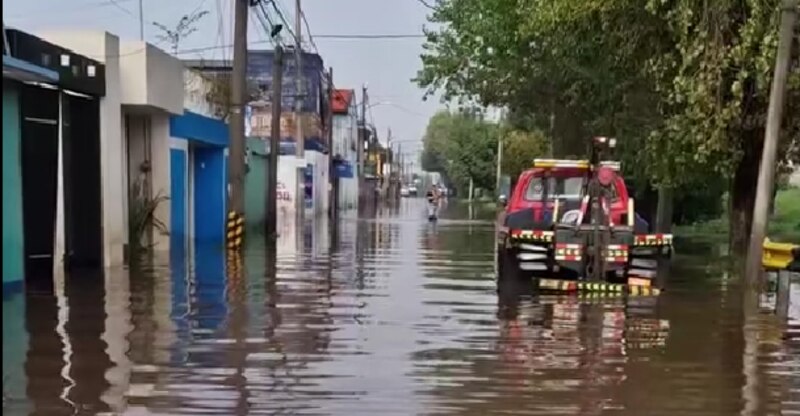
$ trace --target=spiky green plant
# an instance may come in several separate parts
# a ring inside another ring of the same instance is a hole
[[[155,245],[152,241],[151,235],[154,231],[159,232],[165,235],[169,234],[167,225],[157,217],[155,213],[159,206],[170,198],[160,192],[154,196],[145,191],[143,184],[141,180],[137,180],[130,188],[129,205],[129,223],[130,259],[133,264],[144,254],[151,250]]]

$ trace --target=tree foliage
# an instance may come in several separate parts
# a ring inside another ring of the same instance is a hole
[[[182,16],[180,20],[176,23],[174,27],[169,27],[164,24],[157,22],[151,23],[161,32],[157,37],[160,42],[167,42],[170,46],[173,54],[177,54],[181,41],[197,31],[197,25],[200,20],[209,14],[209,11],[198,9],[189,14]]]
[[[623,145],[621,157],[628,176],[649,186],[694,189],[714,178],[729,179],[732,220],[740,226],[732,231],[740,236],[747,234],[761,147],[776,47],[780,0],[647,0],[439,0],[429,19],[437,28],[428,32],[417,82],[430,91],[440,91],[445,98],[509,108],[513,127],[545,132],[550,138],[555,156],[583,154],[586,140],[594,135],[615,135]],[[800,73],[796,66],[790,78],[780,154],[782,161],[797,160],[800,146]]]
[[[513,182],[524,170],[531,168],[534,159],[543,157],[547,155],[549,151],[549,142],[545,136],[538,132],[530,132],[519,130],[508,130],[503,136],[503,145],[502,172],[511,177]]]
[[[424,170],[441,173],[451,184],[461,189],[466,189],[471,178],[474,182],[475,186],[486,189],[493,189],[495,182],[496,150],[498,135],[500,130],[498,126],[484,121],[479,114],[467,112],[439,112],[430,119],[423,141],[422,166]]]

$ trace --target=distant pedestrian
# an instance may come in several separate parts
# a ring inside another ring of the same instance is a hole
[[[441,195],[437,186],[434,183],[429,189],[426,194],[428,211],[428,216],[429,220],[436,220],[437,218],[438,211]]]

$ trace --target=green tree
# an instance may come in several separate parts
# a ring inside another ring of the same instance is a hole
[[[750,221],[775,50],[779,0],[709,1],[693,0],[650,0],[645,8],[639,0],[439,0],[429,20],[437,25],[437,30],[429,31],[417,82],[431,91],[441,91],[446,98],[510,108],[510,121],[515,127],[546,132],[551,138],[555,156],[584,153],[585,141],[593,135],[613,135],[623,143],[621,155],[628,179],[651,186],[673,188],[677,196],[702,187],[711,179],[729,179],[732,246],[738,251],[745,247]],[[800,132],[800,71],[792,72],[782,143],[786,160],[796,159]]]
[[[506,175],[510,176],[513,183],[524,170],[531,168],[534,159],[544,157],[549,153],[549,141],[543,134],[536,132],[529,132],[518,130],[510,130],[503,137],[503,145],[502,172]]]
[[[494,188],[495,181],[496,149],[500,128],[495,124],[484,121],[478,113],[463,111],[454,113],[440,112],[433,116],[429,122],[423,141],[422,166],[427,171],[441,173],[449,183],[460,189],[466,189],[471,178],[477,187],[490,190]]]
[[[777,32],[781,0],[723,1],[710,2],[685,0],[676,2],[649,1],[648,10],[655,15],[662,16],[669,26],[668,38],[673,46],[668,52],[653,57],[651,61],[654,74],[658,76],[666,122],[651,134],[647,142],[647,154],[653,156],[648,164],[650,175],[656,182],[679,186],[696,180],[698,176],[715,175],[730,179],[730,200],[729,213],[731,245],[736,253],[746,250],[752,217],[777,40]],[[800,71],[792,71],[781,138],[783,163],[798,159],[795,150],[800,137]]]

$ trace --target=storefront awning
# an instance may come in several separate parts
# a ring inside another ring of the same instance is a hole
[[[56,83],[59,79],[59,74],[55,71],[40,67],[25,61],[13,57],[8,55],[3,55],[3,77],[20,81]]]

